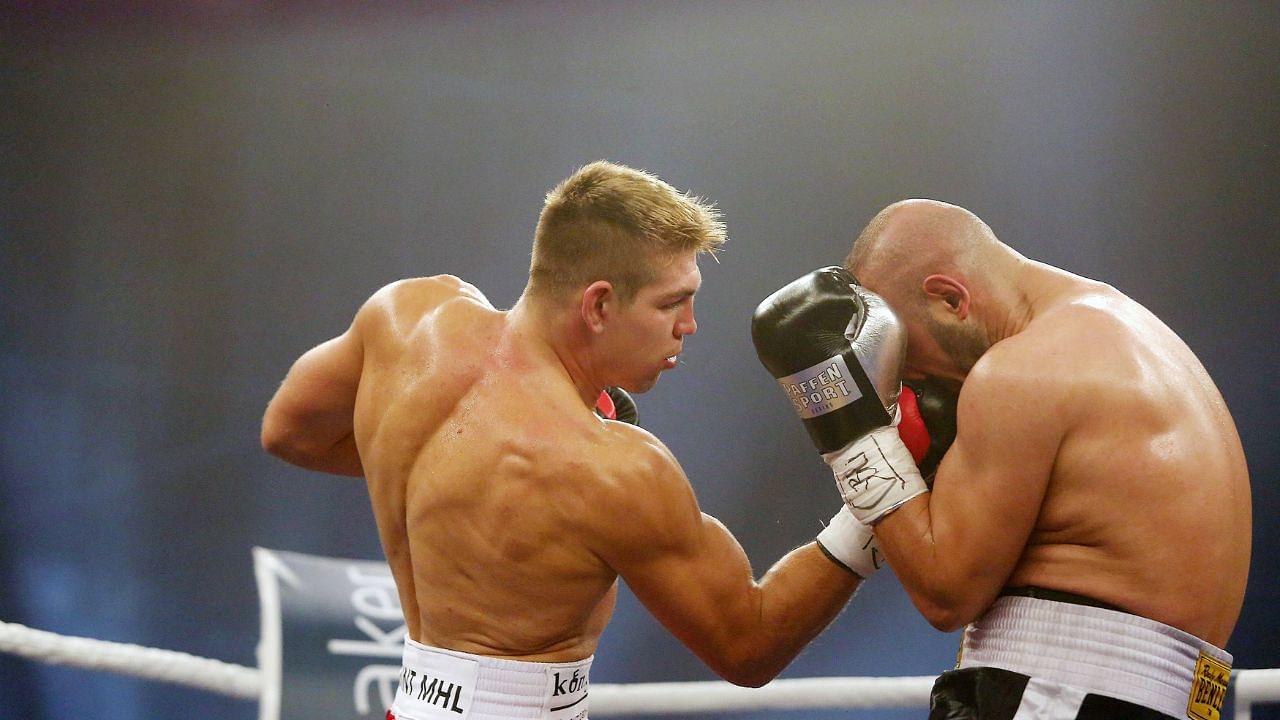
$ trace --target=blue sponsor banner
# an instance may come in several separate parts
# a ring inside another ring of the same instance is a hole
[[[383,717],[394,697],[399,677],[406,626],[394,582],[386,562],[331,558],[254,547],[254,564],[261,605],[261,636],[257,659],[264,681],[259,720],[354,720]]]

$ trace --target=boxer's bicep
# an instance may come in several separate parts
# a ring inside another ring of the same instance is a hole
[[[958,408],[958,423],[965,428],[963,436],[959,433],[936,478],[932,506],[934,530],[938,539],[952,544],[965,562],[994,594],[1012,571],[1027,542],[1041,506],[1062,432],[1054,419],[1046,414],[1038,417],[1035,408],[1045,399],[1043,389],[1022,379],[982,379]]]
[[[957,410],[958,434],[935,476],[933,492],[884,520],[876,529],[880,547],[917,605],[936,626],[951,629],[973,619],[994,600],[1021,556],[1040,510],[1062,431],[1051,410],[1053,394],[1037,379],[977,367],[966,382]]]
[[[362,372],[364,352],[361,317],[357,314],[357,319],[346,332],[307,351],[293,365],[267,407],[262,424],[262,444],[266,450],[291,462],[307,465],[307,457],[323,454],[352,434],[354,405]]]
[[[600,520],[600,555],[627,583],[636,596],[661,624],[721,675],[731,674],[736,664],[731,654],[741,640],[742,628],[759,610],[752,605],[760,598],[748,558],[735,538],[718,520],[700,511],[684,473],[675,467],[660,472],[666,477],[650,478],[641,495],[631,493]]]
[[[739,665],[733,654],[758,613],[757,603],[759,598],[749,562],[743,550],[725,527],[713,517],[699,513],[701,527],[691,533],[692,541],[682,547],[672,546],[651,555],[649,562],[637,566],[624,576],[633,591],[660,623],[721,675],[731,675]]]

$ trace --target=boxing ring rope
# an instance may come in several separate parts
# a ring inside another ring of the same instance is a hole
[[[233,664],[180,652],[82,637],[67,636],[0,621],[0,652],[15,655],[46,664],[61,665],[132,676],[144,679],[183,685],[241,699],[258,700],[262,690],[262,676],[258,669]]]
[[[838,677],[777,680],[762,688],[742,688],[720,681],[622,684],[592,684],[591,714],[596,717],[615,717],[644,714],[657,715],[708,712],[817,709],[927,708],[933,676],[908,677]],[[241,699],[258,700],[267,686],[259,669],[173,651],[82,637],[67,636],[0,621],[0,651],[39,662],[121,674],[155,681],[178,684]],[[1280,702],[1280,669],[1234,670],[1235,720],[1250,720],[1253,703]]]

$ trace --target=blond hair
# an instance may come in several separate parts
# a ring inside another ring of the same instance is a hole
[[[727,240],[718,210],[701,198],[682,193],[650,173],[601,160],[582,167],[548,193],[535,231],[528,291],[536,295],[557,294],[577,289],[601,279],[610,282],[624,302],[630,301],[638,290],[655,279],[665,263],[683,252],[713,253]]]

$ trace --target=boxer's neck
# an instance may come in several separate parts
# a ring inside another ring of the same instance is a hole
[[[548,302],[525,295],[507,313],[503,342],[513,352],[526,359],[540,369],[548,370],[550,375],[560,378],[578,394],[587,406],[593,407],[604,384],[596,379],[593,371],[589,346],[575,308],[555,306]]]
[[[992,343],[1021,332],[1037,317],[1078,292],[1081,278],[1040,262],[1019,257],[1006,283],[998,283],[993,293],[995,301],[990,305],[994,311],[987,325]]]

